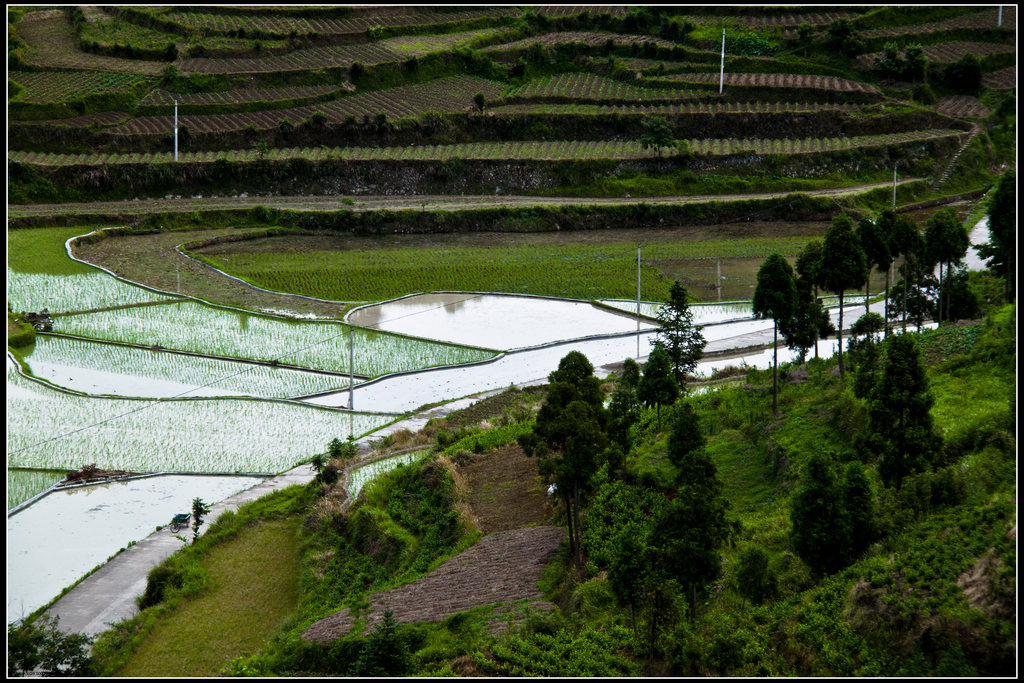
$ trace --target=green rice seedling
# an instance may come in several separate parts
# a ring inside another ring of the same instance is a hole
[[[293,321],[192,302],[182,302],[140,308],[112,310],[57,318],[53,331],[90,338],[175,349],[208,355],[264,361],[341,373],[349,372],[349,331],[347,326],[332,322]],[[432,342],[359,328],[355,332],[354,373],[368,376],[483,360],[493,357],[494,352]]]
[[[351,472],[349,482],[348,491],[351,497],[356,498],[365,484],[379,476],[398,467],[416,461],[430,453],[430,449],[424,449],[387,458],[384,458],[355,469]]]
[[[64,477],[64,471],[46,470],[12,469],[8,467],[7,478],[7,510],[11,509],[48,489]]]
[[[174,401],[90,398],[60,392],[24,378],[7,363],[8,467],[74,470],[92,462],[104,469],[209,473],[277,473],[298,465],[339,434],[358,436],[379,428],[394,419],[390,416],[339,412],[307,405],[251,399],[199,399]]]
[[[41,336],[23,358],[33,375],[80,392],[82,386],[65,384],[58,378],[63,376],[61,368],[84,369],[114,376],[112,385],[124,384],[124,388],[117,387],[116,394],[128,396],[154,396],[148,392],[154,381],[203,388],[201,392],[186,394],[190,396],[229,395],[244,395],[266,398],[288,398],[347,388],[350,377],[301,371],[126,347],[110,344],[57,337]],[[115,393],[113,388],[105,388],[96,393]],[[51,372],[52,367],[57,365],[57,373]],[[181,386],[180,392],[185,392],[187,387]],[[95,377],[91,372],[85,378]],[[124,378],[120,384],[117,377]]]

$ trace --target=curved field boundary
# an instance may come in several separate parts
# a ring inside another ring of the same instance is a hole
[[[933,33],[942,31],[964,29],[997,29],[998,10],[993,8],[979,12],[937,22],[863,31],[860,36],[866,39],[880,38]],[[1003,7],[1002,18],[1002,29],[1009,31],[1015,30],[1016,6],[1008,5]]]
[[[53,119],[34,121],[19,121],[17,125],[37,125],[62,126],[80,128],[89,127],[95,124],[103,126],[114,126],[124,122],[132,116],[128,112],[110,111],[108,112],[101,112],[64,119]]]
[[[868,84],[837,77],[805,74],[767,73],[725,73],[724,78],[725,83],[730,85],[779,88],[802,88],[840,92],[861,92],[875,94],[881,94],[877,88]],[[669,74],[660,78],[667,80],[700,83],[719,83],[720,73]]]
[[[725,101],[721,102],[687,102],[645,105],[635,104],[580,104],[558,103],[528,103],[500,105],[487,108],[496,114],[605,115],[610,114],[642,116],[655,115],[728,114],[779,114],[830,111],[848,112],[859,109],[858,105],[831,103],[798,103],[763,101],[744,102]]]
[[[81,70],[114,72],[158,76],[167,65],[161,62],[114,58],[87,53],[80,50],[75,32],[62,9],[28,12],[15,26],[16,31],[29,47],[26,51],[25,60],[31,64],[46,70]]]
[[[600,100],[605,103],[620,100],[627,104],[636,104],[640,102],[669,102],[707,96],[706,92],[697,92],[673,89],[659,89],[638,86],[589,73],[566,73],[538,78],[531,81],[510,93],[507,99],[511,101],[522,100],[539,100],[551,98],[558,98],[564,100]]]
[[[981,103],[976,97],[970,96],[952,96],[941,98],[936,105],[936,110],[944,114],[955,117],[964,117],[983,118],[991,115],[993,111]]]
[[[519,160],[564,162],[603,159],[642,159],[660,157],[659,149],[644,149],[637,141],[516,141],[491,143],[469,143],[412,147],[277,148],[267,151],[266,159],[272,161],[292,160],[364,162],[389,161],[410,161],[439,162],[453,159],[490,161]],[[963,135],[965,131],[952,129],[931,129],[883,135],[869,136],[789,139],[784,138],[768,139],[707,138],[686,140],[690,153],[708,156],[730,156],[740,154],[813,154],[892,145]],[[173,163],[173,152],[138,154],[64,154],[10,151],[9,160],[37,166],[77,166],[86,167],[143,164]],[[179,154],[179,163],[212,163],[221,158],[237,162],[256,162],[256,150],[227,150]]]
[[[98,71],[48,71],[46,72],[9,72],[9,78],[24,86],[25,90],[18,96],[17,101],[43,104],[107,93],[121,93],[129,91],[132,87],[149,79],[141,75]]]
[[[980,59],[988,55],[1012,53],[1016,51],[1016,46],[1012,44],[961,41],[955,41],[924,46],[923,51],[929,62],[937,64],[950,64],[957,61],[969,52]],[[871,69],[875,68],[876,59],[883,57],[883,52],[874,52],[857,56],[857,63],[864,68]]]
[[[340,86],[327,85],[323,86],[308,86],[273,88],[245,88],[235,89],[225,92],[185,94],[173,94],[157,88],[153,90],[140,100],[139,104],[145,106],[173,106],[176,100],[179,105],[190,105],[199,104],[228,106],[253,102],[271,102],[316,97],[341,91]]]
[[[805,23],[812,26],[823,26],[840,19],[848,19],[853,17],[853,13],[842,11],[833,11],[829,12],[817,12],[805,14],[768,14],[764,16],[729,16],[729,20],[757,28],[762,27],[795,27]],[[725,17],[695,16],[691,18],[702,23],[720,23]]]
[[[426,111],[438,111],[444,114],[472,110],[474,93],[481,92],[489,101],[500,97],[505,88],[504,84],[475,76],[463,75],[443,78],[419,84],[350,95],[334,101],[278,110],[223,114],[179,115],[179,124],[188,126],[191,133],[211,133],[242,130],[249,126],[262,130],[273,129],[282,119],[298,126],[318,112],[323,113],[331,123],[343,123],[349,116],[360,120],[375,119],[382,111],[392,120],[407,116],[417,116]],[[107,131],[115,135],[162,135],[173,131],[173,115],[138,117]]]
[[[561,527],[546,526],[494,533],[484,537],[472,547],[450,559],[428,575],[412,583],[376,593],[371,596],[366,628],[371,629],[382,621],[384,610],[390,608],[398,622],[405,624],[426,621],[440,621],[454,614],[476,607],[522,601],[541,601],[544,597],[537,586],[542,570],[554,555],[565,534]],[[358,618],[347,607],[315,623],[300,635],[307,642],[329,643],[351,632]]]
[[[1016,67],[1009,67],[986,74],[982,77],[982,84],[986,87],[999,90],[1016,88]]]
[[[317,47],[297,50],[287,54],[266,56],[257,58],[193,58],[180,60],[175,63],[182,73],[238,74],[245,73],[266,73],[296,71],[313,71],[326,68],[349,67],[356,61],[366,65],[374,65],[398,61],[404,58],[390,50],[371,43]]]
[[[567,44],[584,43],[592,47],[606,44],[610,40],[616,45],[624,45],[652,43],[661,47],[671,48],[677,46],[674,42],[667,40],[644,35],[632,35],[602,32],[576,31],[578,32],[555,32],[486,47],[485,52],[501,52],[526,49],[532,45],[537,44],[547,47],[560,44]]]

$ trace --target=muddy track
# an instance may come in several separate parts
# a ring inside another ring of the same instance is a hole
[[[26,204],[8,205],[9,218],[60,216],[65,215],[132,216],[157,212],[181,213],[206,210],[245,209],[261,205],[270,208],[300,211],[335,211],[342,209],[357,211],[400,210],[435,210],[454,211],[470,209],[589,205],[608,206],[638,204],[683,204],[786,197],[794,192],[771,192],[773,193],[619,198],[465,195],[361,196],[346,198],[335,196],[291,196],[153,199],[105,202],[50,204]],[[840,196],[851,195],[892,186],[889,182],[803,192],[812,196]],[[912,182],[920,179],[906,178],[900,180],[900,184]]]
[[[371,630],[382,621],[384,609],[390,608],[398,623],[433,622],[475,607],[529,601],[530,609],[552,609],[551,604],[544,601],[537,585],[543,568],[550,561],[565,533],[561,527],[544,526],[495,533],[484,537],[474,546],[445,562],[433,572],[415,582],[373,594],[366,615],[366,629]],[[351,632],[359,616],[346,608],[315,623],[302,633],[302,638],[310,642],[328,643]]]

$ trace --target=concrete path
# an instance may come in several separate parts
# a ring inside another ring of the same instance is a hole
[[[68,633],[82,633],[93,636],[108,629],[111,624],[130,618],[138,613],[134,598],[144,593],[148,571],[184,545],[170,528],[165,527],[123,551],[90,575],[54,604],[46,613],[60,618],[59,628]],[[310,483],[314,475],[307,463],[238,493],[212,506],[200,533],[226,511],[235,511],[242,505],[269,493],[297,484]],[[181,534],[190,538],[192,530],[184,530]]]

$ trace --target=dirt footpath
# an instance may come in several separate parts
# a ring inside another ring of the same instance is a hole
[[[561,527],[546,526],[494,533],[484,537],[474,546],[447,561],[432,573],[410,584],[376,593],[370,597],[370,606],[365,616],[367,630],[382,622],[384,609],[390,608],[399,623],[440,621],[456,613],[480,606],[528,600],[532,609],[552,609],[552,604],[543,601],[538,585],[543,568],[550,560],[565,534]],[[302,634],[302,638],[310,642],[327,643],[350,633],[358,617],[346,608],[315,623]]]

